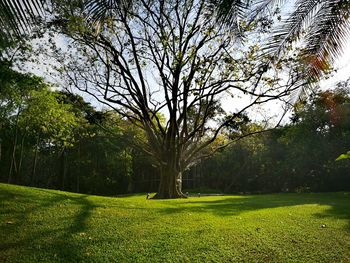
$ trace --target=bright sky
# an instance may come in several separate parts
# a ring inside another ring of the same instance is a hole
[[[347,80],[350,76],[350,38],[348,43],[344,50],[344,54],[335,63],[334,67],[337,71],[333,72],[330,78],[326,80],[321,81],[320,85],[323,90],[330,89],[334,87],[336,82],[341,81]],[[252,114],[251,118],[255,120],[263,120],[267,117],[275,116],[275,120],[280,118],[284,112],[281,107],[281,104],[276,101],[274,101],[262,107],[257,110]],[[45,64],[46,62],[51,63],[44,56],[40,57],[40,55],[38,59],[41,65],[36,64],[32,63],[27,64],[33,68],[28,70],[37,75],[45,77],[49,81],[60,84],[60,80],[56,79],[52,79],[44,69],[47,68]],[[239,109],[243,107],[248,101],[244,99],[234,102],[230,101],[223,96],[222,99],[222,103],[225,110],[229,111],[233,111],[237,108]],[[85,100],[100,108],[102,106],[93,99],[91,97],[83,95]],[[284,122],[288,121],[290,114],[289,114],[284,117]],[[65,42],[60,38],[56,39],[60,42]]]
[[[348,39],[346,47],[345,47],[343,55],[337,60],[334,66],[335,71],[331,74],[331,78],[330,79],[321,81],[320,85],[322,89],[328,89],[333,87],[335,82],[343,81],[347,80],[350,76],[350,39]]]

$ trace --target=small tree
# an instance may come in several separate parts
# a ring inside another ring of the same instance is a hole
[[[144,130],[147,136],[147,144],[142,144],[142,149],[152,156],[161,173],[159,189],[156,198],[176,198],[184,196],[181,191],[182,172],[204,154],[209,154],[218,147],[208,147],[227,126],[238,131],[241,123],[247,120],[244,113],[254,106],[287,96],[296,88],[287,83],[283,85],[273,85],[277,79],[270,74],[264,75],[268,70],[268,59],[261,56],[259,60],[254,59],[259,52],[258,46],[245,41],[246,46],[238,44],[233,33],[215,23],[207,14],[207,1],[201,0],[149,1],[139,1],[133,8],[122,4],[114,10],[112,16],[100,27],[98,32],[90,30],[78,9],[69,12],[68,20],[61,19],[57,22],[68,21],[63,23],[63,32],[72,39],[68,51],[55,53],[62,65],[63,72],[68,79],[70,85],[90,94],[100,101],[110,106],[119,114]],[[232,108],[238,108],[234,112],[226,113],[222,110],[220,100],[224,96],[232,96]],[[240,107],[239,97],[249,95],[246,105]],[[166,122],[161,118],[166,115]]]

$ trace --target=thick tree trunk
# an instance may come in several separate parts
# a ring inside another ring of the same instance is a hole
[[[170,166],[163,166],[165,167],[161,167],[160,176],[160,181],[159,188],[157,194],[152,198],[159,199],[166,199],[183,198],[187,198],[187,196],[186,195],[182,193],[182,173],[179,171]]]

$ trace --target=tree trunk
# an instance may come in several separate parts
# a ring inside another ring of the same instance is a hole
[[[63,148],[62,152],[61,153],[60,160],[61,164],[60,173],[61,180],[60,181],[60,186],[59,186],[61,190],[64,190],[65,188],[67,168],[67,153],[66,148]]]
[[[36,170],[38,157],[39,145],[40,137],[38,134],[37,138],[36,143],[34,156],[32,169],[31,184],[34,185],[35,175],[36,177]]]
[[[160,181],[159,188],[157,194],[152,198],[159,199],[166,199],[183,198],[187,198],[187,196],[186,195],[182,193],[182,173],[176,169],[168,165],[161,167],[160,174]]]
[[[227,185],[224,190],[224,193],[228,193],[232,191],[232,189],[231,189],[238,180],[238,178],[241,174],[247,164],[247,162],[245,161],[236,174],[234,174],[232,179],[230,183],[230,184]]]
[[[76,188],[76,192],[79,193],[80,191],[80,181],[81,165],[81,144],[80,139],[78,143],[78,154],[77,169]]]
[[[51,140],[49,140],[48,143],[49,146],[48,155],[50,158],[49,157],[48,173],[46,184],[46,187],[49,188],[50,188],[51,181],[52,175],[52,169],[54,165],[52,161],[53,157],[52,159],[52,147]]]
[[[8,183],[11,183],[12,181],[13,169],[17,173],[16,155],[17,142],[18,138],[18,122],[20,111],[17,114],[16,118],[15,129],[15,134],[12,151],[10,166],[8,177]]]
[[[20,155],[19,160],[17,175],[17,179],[16,177],[17,183],[22,183],[21,180],[21,170],[22,166],[23,158],[24,147],[25,135],[23,135],[21,141]]]

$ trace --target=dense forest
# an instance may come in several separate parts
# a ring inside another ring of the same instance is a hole
[[[1,64],[0,121],[0,165],[1,181],[11,183],[94,194],[107,195],[157,191],[159,180],[159,170],[152,164],[153,160],[138,147],[138,142],[146,140],[144,132],[113,111],[95,108],[84,100],[81,96],[53,89],[40,78],[13,70],[9,62]],[[338,156],[349,149],[350,133],[350,101],[349,82],[344,82],[329,90],[317,92],[312,96],[296,104],[290,122],[278,128],[235,140],[235,132],[222,134],[216,139],[230,142],[227,147],[217,151],[213,156],[199,160],[183,174],[183,186],[186,191],[236,193],[296,192],[319,191],[341,191],[350,189],[350,162],[346,160],[335,161]],[[248,131],[260,130],[259,125],[247,119],[241,126],[240,130]]]

